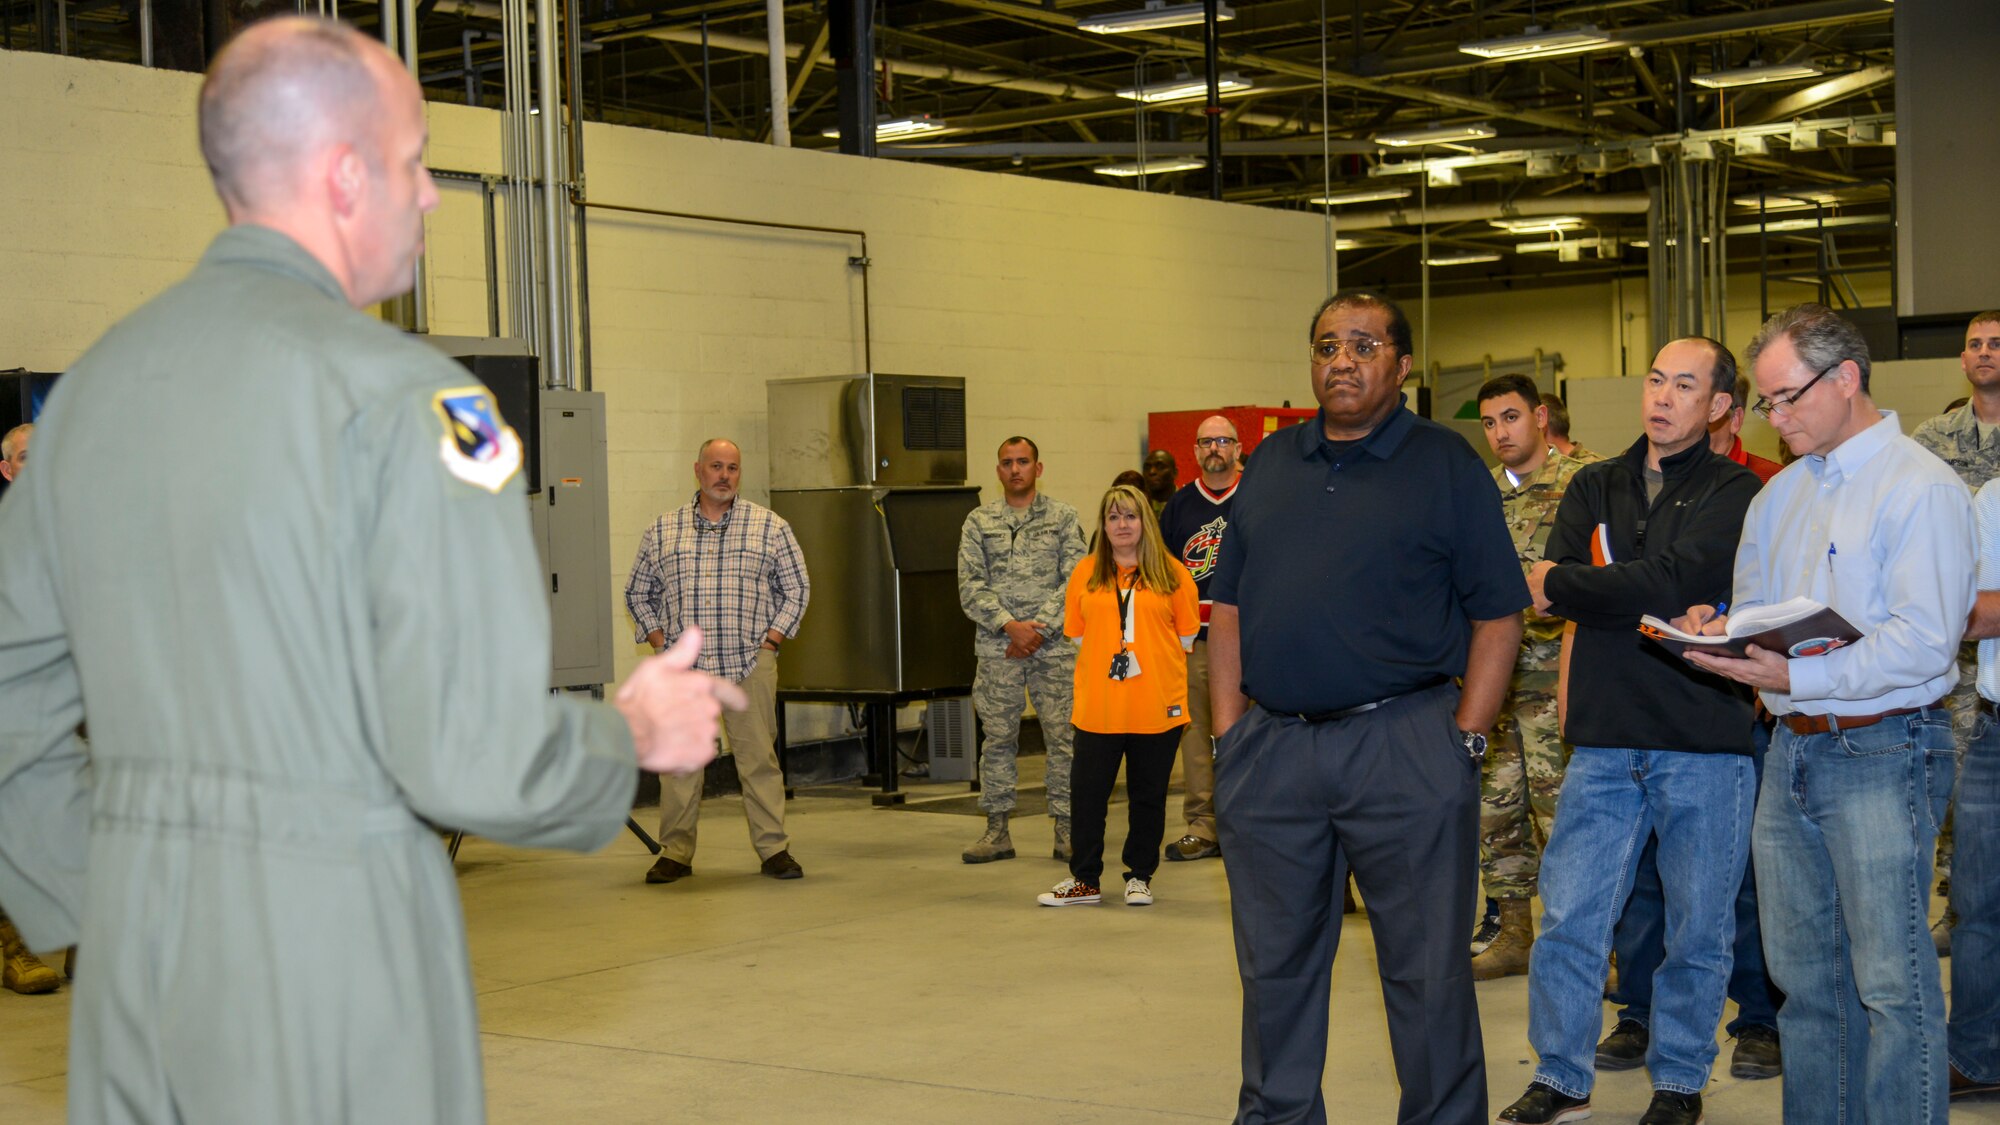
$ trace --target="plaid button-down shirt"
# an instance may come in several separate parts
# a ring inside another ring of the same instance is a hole
[[[699,626],[705,636],[696,667],[733,681],[747,677],[769,630],[795,636],[809,598],[809,581],[802,552],[787,522],[768,509],[739,496],[720,522],[709,522],[700,512],[697,500],[661,516],[645,533],[626,586],[626,600],[641,643],[653,630],[661,630],[670,646],[689,625]]]

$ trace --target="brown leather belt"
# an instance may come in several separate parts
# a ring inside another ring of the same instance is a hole
[[[1935,703],[1921,707],[1901,708],[1874,714],[1849,716],[1786,714],[1779,719],[1794,733],[1800,735],[1824,734],[1836,731],[1850,731],[1875,725],[1890,718],[1913,714],[1926,710],[1941,708],[1945,704],[1942,699]]]

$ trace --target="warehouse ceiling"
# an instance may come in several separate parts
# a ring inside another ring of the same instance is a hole
[[[1219,74],[1243,85],[1222,97],[1220,167],[1206,165],[1209,119],[1202,98],[1145,104],[1117,91],[1206,76],[1202,25],[1097,35],[1079,27],[1092,18],[1144,8],[1143,0],[880,0],[875,17],[876,107],[881,118],[922,120],[928,134],[880,138],[882,158],[940,162],[985,171],[1206,198],[1216,175],[1228,201],[1330,214],[1340,240],[1340,280],[1410,293],[1426,275],[1435,293],[1643,275],[1648,258],[1646,192],[1678,159],[1701,162],[1727,202],[1728,255],[1742,268],[1821,285],[1835,303],[1852,303],[1856,277],[1889,269],[1894,138],[1892,4],[1879,0],[1240,0],[1218,29]],[[750,141],[771,139],[766,6],[761,0],[576,0],[583,33],[581,100],[586,118]],[[417,11],[422,81],[432,99],[499,106],[502,82],[498,0],[422,0]],[[7,46],[137,61],[137,4],[0,0]],[[833,148],[837,106],[825,3],[784,5],[788,115],[795,146]],[[288,9],[243,0],[155,0],[155,61],[197,69],[208,30]],[[1422,128],[1484,134],[1446,144],[1394,147],[1379,138]],[[1187,163],[1188,169],[1114,178],[1096,169],[1142,161]],[[371,30],[381,9],[345,3],[339,14]],[[1758,66],[1775,81],[1712,88]],[[1385,198],[1316,204],[1328,191]]]

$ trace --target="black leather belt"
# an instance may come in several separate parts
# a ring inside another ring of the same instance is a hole
[[[1428,691],[1450,682],[1450,677],[1436,676],[1407,691],[1370,702],[1343,709],[1314,713],[1289,713],[1307,723],[1322,723],[1340,720],[1374,710],[1401,699]]]

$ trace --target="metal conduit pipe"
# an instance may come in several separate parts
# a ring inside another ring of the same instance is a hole
[[[544,386],[570,388],[567,337],[567,283],[560,268],[566,257],[563,212],[567,193],[560,190],[558,117],[560,113],[560,94],[557,67],[558,33],[553,0],[536,0],[534,8],[536,41],[536,91],[539,149],[545,278],[544,293],[545,332],[542,353]]]
[[[1644,193],[1614,195],[1553,197],[1516,200],[1508,203],[1460,204],[1426,208],[1397,208],[1356,212],[1337,216],[1336,225],[1340,232],[1407,226],[1554,215],[1643,214],[1650,208],[1650,196]]]
[[[783,0],[766,0],[767,22],[767,47],[772,133],[772,143],[779,147],[790,147],[791,141],[785,62],[790,53],[784,37]]]

